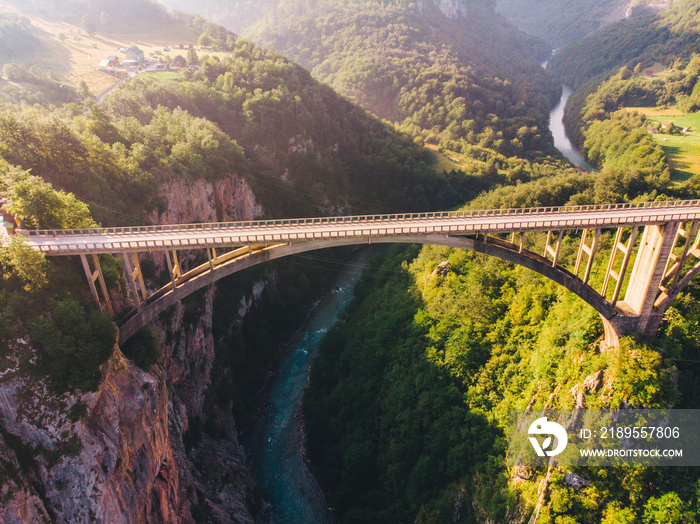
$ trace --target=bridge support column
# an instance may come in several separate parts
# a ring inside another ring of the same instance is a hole
[[[660,226],[650,225],[645,227],[641,243],[632,272],[630,282],[624,300],[627,307],[638,316],[638,329],[646,334],[651,336],[655,334],[661,321],[662,314],[655,311],[654,306],[658,293],[665,275],[667,266],[676,240],[676,235],[680,226],[680,222],[671,222]]]
[[[100,309],[104,312],[106,309],[110,316],[114,316],[114,314],[109,295],[100,266],[98,257],[93,254],[92,256],[95,269],[94,273],[91,269],[89,262],[85,254],[80,254],[81,260],[93,298]],[[95,283],[99,282],[105,304],[103,304],[99,297]]]
[[[165,252],[165,256],[168,267],[173,289],[177,288],[177,281],[180,277],[182,273],[181,270],[177,254],[177,252],[173,250],[172,252],[168,251]]]
[[[617,303],[621,290],[638,231],[638,226],[635,225],[626,244],[622,242],[623,228],[619,228],[617,231],[610,260],[608,265],[601,295],[606,299],[609,284],[612,278],[616,283],[611,302],[614,307]],[[614,270],[616,258],[618,251],[624,254],[619,272]]]
[[[553,235],[553,231],[549,231],[547,237],[544,250],[543,257],[546,259],[550,254],[552,257],[552,267],[556,267],[557,265],[560,249],[564,233],[564,231],[559,231],[556,246],[552,247],[551,243],[551,239]]]
[[[587,229],[583,231],[576,262],[574,273],[574,275],[578,277],[581,264],[583,260],[583,255],[586,254],[588,258],[583,279],[582,278],[584,284],[588,284],[592,268],[594,257],[596,252],[601,231],[602,230],[596,228],[591,246],[587,246],[587,239],[589,232]]]
[[[137,309],[140,310],[144,307],[147,299],[147,293],[139,262],[137,253],[132,253],[124,252],[123,255],[125,263],[125,268],[127,284]],[[138,294],[140,290],[141,295]]]
[[[603,349],[608,349],[616,347],[619,347],[619,337],[620,335],[610,321],[601,315],[601,318],[603,322],[604,330],[604,340],[602,345]]]

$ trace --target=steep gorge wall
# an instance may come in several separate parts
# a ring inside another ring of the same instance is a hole
[[[493,0],[419,0],[417,4],[420,13],[425,13],[437,9],[446,17],[454,19],[466,17],[470,15],[470,7],[481,6],[489,6],[493,7],[494,3]]]
[[[37,360],[32,347],[23,340],[16,342],[17,365],[0,375],[0,414],[4,431],[0,436],[0,522],[37,522],[53,520],[61,522],[192,522],[207,519],[219,522],[254,522],[264,519],[265,506],[256,495],[256,487],[248,468],[245,453],[239,444],[230,406],[219,406],[214,413],[207,413],[207,392],[211,386],[215,358],[212,321],[215,286],[205,291],[194,313],[178,303],[160,322],[165,338],[164,358],[147,373],[123,357],[119,347],[103,368],[105,378],[97,392],[57,395],[48,387],[47,380],[21,371],[20,361]],[[215,183],[178,180],[161,185],[161,196],[167,207],[151,218],[159,223],[222,221],[254,218],[263,213],[246,181],[235,174]],[[222,434],[215,439],[202,434],[193,445],[187,438],[193,422],[215,416]],[[183,253],[182,262],[186,266],[194,255]],[[249,510],[254,500],[257,517]],[[253,285],[259,291],[264,281]],[[243,302],[250,308],[250,299]]]

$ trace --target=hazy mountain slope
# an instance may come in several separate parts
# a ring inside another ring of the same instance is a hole
[[[572,0],[564,2],[557,0],[497,0],[497,11],[523,31],[550,43],[553,48],[557,49],[568,43],[579,40],[610,23],[628,18],[635,18],[654,13],[670,4],[675,0]]]
[[[23,12],[35,14],[54,20],[77,24],[91,22],[96,29],[104,32],[119,33],[136,33],[144,31],[175,34],[182,28],[181,22],[168,15],[163,5],[151,0],[64,0],[57,2],[50,0],[6,0],[6,3],[15,7]]]
[[[550,43],[553,48],[558,48],[566,44],[580,39],[597,30],[607,23],[625,18],[627,7],[629,0],[580,0],[564,2],[557,0],[497,0],[497,11],[523,31]]]
[[[172,9],[189,12],[196,13],[239,34],[243,34],[247,28],[261,20],[271,8],[277,4],[280,0],[231,0],[227,1],[215,0],[162,0],[163,4]]]
[[[547,46],[516,31],[494,12],[489,2],[420,2],[416,4],[401,2],[335,2],[322,0],[314,3],[282,2],[246,34],[275,48],[306,66],[312,74],[382,117],[399,123],[401,129],[427,142],[461,154],[466,158],[488,160],[495,153],[506,157],[520,156],[532,159],[552,152],[546,125],[549,110],[559,87],[544,75],[536,60],[547,55]],[[470,147],[479,147],[480,151],[470,151]]]
[[[247,31],[248,35],[255,40],[274,48],[305,66],[318,78],[329,83],[384,117],[399,121],[413,112],[401,98],[408,86],[420,80],[420,73],[432,67],[442,69],[445,79],[435,78],[439,86],[451,76],[462,73],[483,82],[482,88],[502,97],[505,89],[495,83],[493,77],[509,77],[527,66],[527,61],[546,56],[547,50],[542,44],[515,32],[494,15],[488,3],[463,1],[455,3],[455,11],[441,11],[440,6],[429,2],[420,3],[415,7],[399,2],[386,2],[381,5],[370,2],[340,2],[322,1],[309,4],[286,1],[280,2],[264,20]],[[536,77],[534,68],[526,72]]]
[[[698,36],[700,32],[700,4],[693,0],[676,0],[670,7],[660,12],[635,19],[622,21],[611,25],[581,41],[564,47],[552,58],[547,69],[567,84],[576,88],[581,86],[594,77],[611,72],[624,65],[635,66],[639,61],[644,65],[650,65],[657,61],[666,63],[675,58],[688,58],[691,53],[700,51]]]

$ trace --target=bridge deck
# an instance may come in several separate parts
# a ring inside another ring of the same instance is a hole
[[[289,242],[354,237],[372,237],[425,234],[459,234],[587,229],[668,223],[675,221],[700,221],[700,200],[687,201],[589,206],[402,214],[251,221],[226,223],[194,224],[72,230],[25,231],[29,244],[48,255],[64,255],[151,251],[229,246],[275,242]]]

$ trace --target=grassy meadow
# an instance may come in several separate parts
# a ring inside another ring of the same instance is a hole
[[[695,175],[700,173],[700,112],[685,114],[675,108],[638,107],[627,109],[637,111],[645,115],[648,120],[660,123],[670,120],[677,127],[681,129],[688,128],[688,133],[677,135],[665,133],[664,130],[654,135],[654,139],[660,144],[664,151],[672,171],[673,179],[679,182],[684,181]]]

